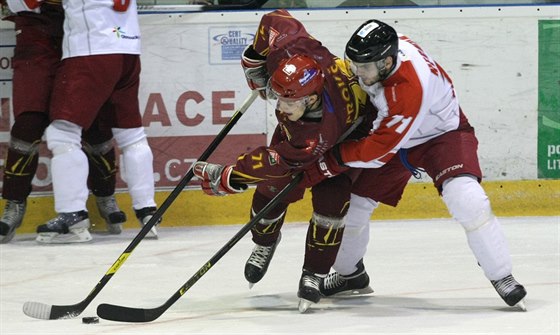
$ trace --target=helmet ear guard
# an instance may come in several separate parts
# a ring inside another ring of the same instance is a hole
[[[282,61],[272,75],[267,86],[267,93],[269,97],[298,100],[306,97],[312,94],[321,94],[324,84],[324,75],[318,63],[313,59],[307,56],[301,55],[296,55]]]

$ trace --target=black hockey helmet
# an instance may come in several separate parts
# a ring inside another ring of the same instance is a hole
[[[392,56],[394,62],[398,52],[398,36],[394,28],[378,20],[368,20],[357,29],[351,37],[346,46],[345,51],[348,58],[354,62],[359,63],[367,63],[374,62],[385,59],[387,57]]]

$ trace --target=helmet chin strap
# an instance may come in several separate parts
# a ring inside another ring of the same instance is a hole
[[[389,75],[395,69],[396,65],[396,59],[392,56],[390,56],[392,63],[391,67],[387,70],[385,63],[385,59],[376,62],[376,67],[377,65],[380,81],[385,80]]]
[[[380,60],[375,63],[378,71],[379,81],[381,81],[385,79],[389,73],[390,71],[387,70],[385,64],[385,60],[383,59],[384,60]]]
[[[322,102],[321,97],[317,94],[317,99],[314,103],[310,105],[309,102],[309,96],[305,98],[305,106],[306,104],[305,110],[303,115],[307,118],[312,118],[317,119],[322,117]]]

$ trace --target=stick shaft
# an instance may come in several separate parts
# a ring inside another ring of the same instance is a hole
[[[290,183],[286,186],[260,211],[246,224],[219,250],[184,284],[162,305],[154,308],[148,309],[120,306],[108,304],[102,304],[98,306],[97,311],[98,316],[104,319],[115,321],[128,322],[149,322],[158,318],[180,298],[201,278],[230,250],[250,231],[253,226],[257,224],[268,212],[278,205],[301,180],[303,173],[298,173]]]
[[[157,223],[164,213],[174,201],[194,176],[192,166],[187,173],[180,181],[170,194],[158,208],[151,218],[142,228],[101,279],[83,301],[73,305],[50,305],[34,302],[26,302],[23,307],[24,313],[30,317],[42,319],[56,319],[77,317],[91,302],[95,298],[121,266],[125,262],[136,247],[143,239],[154,225]],[[237,122],[258,96],[258,91],[252,91],[240,107],[234,114],[216,137],[198,159],[202,161],[207,160]]]

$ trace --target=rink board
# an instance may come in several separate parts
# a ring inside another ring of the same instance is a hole
[[[184,190],[165,213],[162,227],[197,226],[232,224],[242,224],[248,222],[251,200],[254,188],[242,194],[223,197],[211,197],[198,190]],[[560,180],[531,180],[527,181],[485,181],[483,185],[491,201],[494,212],[499,216],[560,216]],[[410,183],[398,207],[380,206],[371,218],[377,220],[404,219],[449,218],[449,213],[431,183]],[[55,216],[52,196],[30,197],[27,212],[23,225],[18,229],[18,233],[33,233],[37,225]],[[307,221],[311,214],[311,196],[308,192],[303,199],[289,207],[286,222],[298,222]],[[124,228],[139,228],[131,208],[130,196],[126,193],[118,193],[117,198],[120,206],[129,216]],[[92,222],[95,230],[104,230],[104,225],[98,214],[91,197],[88,205]],[[156,201],[161,204],[169,195],[170,191],[156,192]]]

